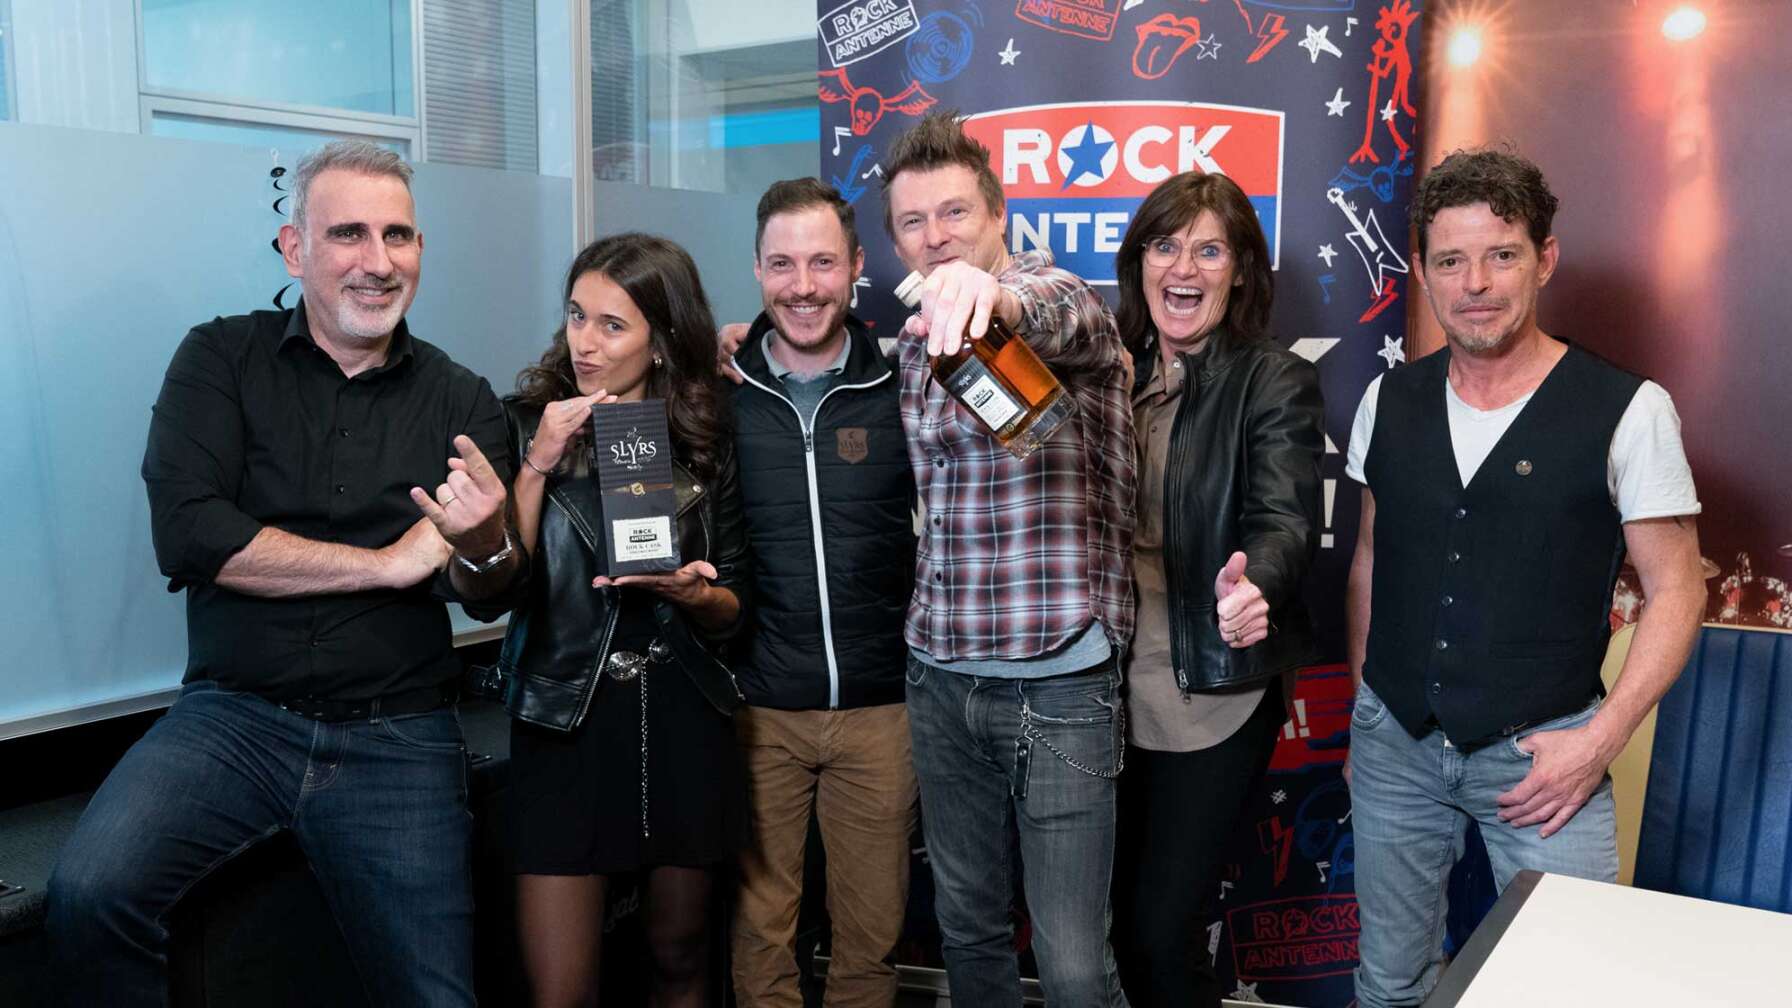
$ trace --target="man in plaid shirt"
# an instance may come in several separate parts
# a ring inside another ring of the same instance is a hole
[[[1014,882],[1011,855],[1017,840],[1041,981],[1051,1005],[1124,1006],[1107,938],[1109,882],[1114,854],[1115,784],[1124,751],[1118,664],[1134,630],[1131,555],[1136,483],[1127,358],[1108,307],[1084,281],[1054,266],[1048,253],[1007,254],[1004,242],[1005,204],[985,147],[967,136],[953,114],[936,114],[896,140],[885,161],[886,225],[905,264],[926,276],[919,313],[909,319],[898,345],[902,416],[924,518],[907,626],[907,698],[945,961],[955,1004],[1018,1005],[1021,996],[1009,909]],[[994,314],[1019,333],[1074,395],[1078,413],[1026,460],[1015,458],[931,377],[930,356],[957,353],[963,334],[979,338]]]

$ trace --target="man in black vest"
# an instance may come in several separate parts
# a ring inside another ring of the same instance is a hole
[[[809,177],[774,183],[758,203],[755,270],[765,306],[732,361],[739,385],[733,391],[743,503],[757,574],[753,623],[734,664],[747,705],[736,715],[737,731],[749,773],[753,840],[741,860],[741,888],[734,934],[734,984],[740,1005],[801,1008],[794,943],[811,811],[817,818],[827,856],[827,902],[833,928],[826,997],[828,1006],[890,1006],[898,979],[890,960],[903,922],[917,793],[904,695],[904,623],[914,570],[913,482],[898,407],[898,380],[864,325],[848,313],[863,263],[852,207],[827,185]]]
[[[1444,888],[1470,818],[1479,822],[1499,888],[1524,868],[1611,881],[1617,876],[1615,811],[1607,768],[1672,682],[1689,654],[1704,602],[1695,521],[1699,508],[1671,400],[1661,388],[1542,332],[1535,303],[1558,263],[1559,247],[1549,228],[1557,203],[1536,166],[1508,153],[1478,151],[1453,153],[1419,182],[1411,210],[1421,249],[1413,269],[1448,340],[1444,350],[1383,375],[1369,386],[1353,426],[1346,473],[1366,485],[1348,595],[1350,664],[1357,686],[1349,760],[1361,925],[1356,991],[1363,1008],[1419,1004],[1434,988],[1441,964]],[[1613,585],[1627,553],[1649,598],[1617,682],[1606,696],[1601,679]]]

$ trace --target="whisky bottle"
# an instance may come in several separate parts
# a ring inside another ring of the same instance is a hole
[[[1022,338],[992,313],[988,330],[981,339],[964,341],[956,355],[932,357],[930,364],[934,379],[989,430],[992,436],[1017,458],[1026,458],[1077,412],[1074,399]],[[896,297],[911,309],[918,309],[923,276],[913,271],[895,290]]]

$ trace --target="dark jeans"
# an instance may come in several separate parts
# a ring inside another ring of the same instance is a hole
[[[169,910],[195,883],[236,854],[286,828],[293,832],[328,900],[373,1003],[384,1005],[472,1005],[470,820],[466,800],[466,762],[459,722],[454,709],[368,721],[319,724],[251,695],[196,682],[124,757],[94,796],[62,854],[48,887],[48,938],[70,1005],[165,1005]]]
[[[1127,767],[1120,787],[1119,848],[1115,885],[1115,950],[1125,990],[1135,1008],[1217,1008],[1223,997],[1209,952],[1209,928],[1216,904],[1218,876],[1239,821],[1268,766],[1285,717],[1281,684],[1273,682],[1251,717],[1227,739],[1207,749],[1188,752],[1166,752],[1127,747]]]
[[[1009,854],[1018,845],[1040,979],[1049,1005],[1071,1008],[1125,1008],[1108,938],[1110,885],[1114,857],[1115,777],[1120,765],[1122,737],[1118,676],[1110,663],[1092,671],[1041,679],[979,677],[944,671],[910,659],[907,692],[914,761],[921,788],[922,820],[935,887],[935,902],[952,1002],[979,1008],[1011,1008],[1022,1003],[1010,910],[1014,868]]]

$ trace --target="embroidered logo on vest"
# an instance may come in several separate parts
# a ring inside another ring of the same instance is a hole
[[[866,428],[837,428],[837,450],[840,458],[850,464],[860,463],[868,457],[868,432]]]

